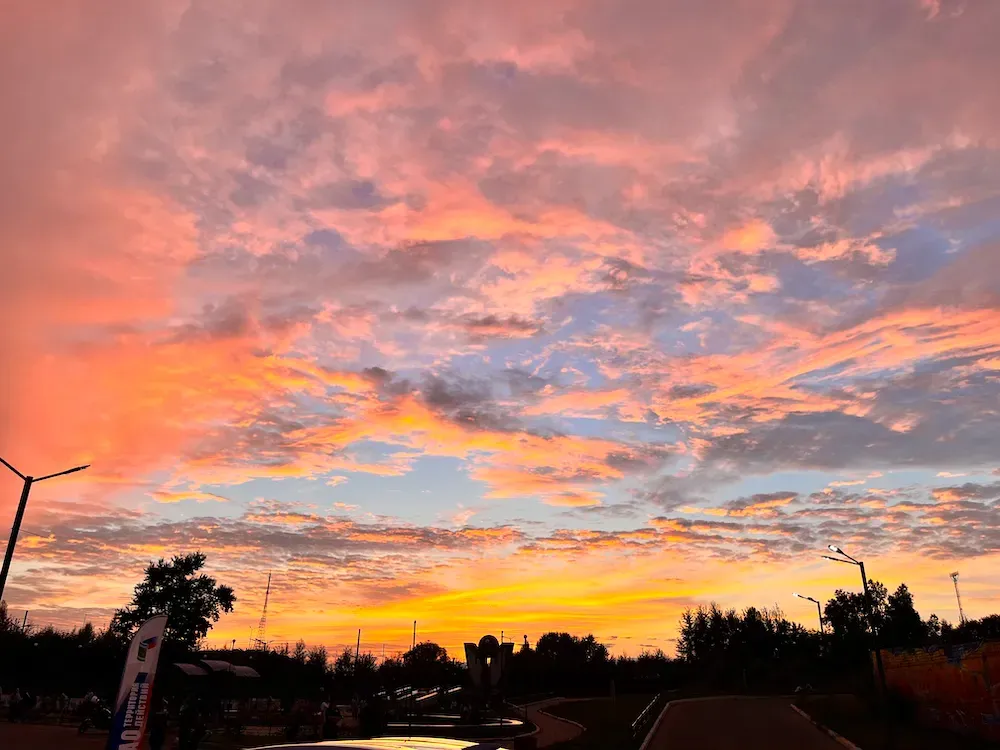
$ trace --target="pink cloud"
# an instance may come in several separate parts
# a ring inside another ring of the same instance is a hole
[[[699,565],[795,555],[824,520],[849,524],[851,541],[895,558],[924,549],[939,559],[967,554],[948,528],[970,529],[983,555],[994,550],[986,486],[922,488],[885,510],[885,495],[830,492],[801,505],[790,492],[707,505],[698,497],[677,500],[718,519],[667,519],[618,533],[601,528],[548,528],[531,537],[506,525],[472,530],[463,509],[448,532],[415,524],[356,524],[303,507],[252,507],[241,519],[138,523],[135,508],[180,512],[167,502],[215,500],[209,485],[322,477],[336,498],[354,492],[347,473],[363,473],[405,486],[423,459],[442,459],[479,499],[530,497],[576,519],[613,518],[623,493],[665,506],[675,501],[652,491],[662,471],[699,478],[817,466],[850,478],[877,466],[919,466],[947,477],[987,459],[1000,349],[994,215],[1000,98],[987,72],[996,68],[995,6],[928,2],[863,7],[732,0],[721,13],[697,3],[564,0],[543,3],[169,4],[156,8],[99,0],[85,11],[36,6],[0,10],[0,64],[19,73],[0,82],[10,116],[0,122],[0,313],[9,324],[0,329],[0,448],[21,467],[93,462],[91,473],[48,486],[34,518],[60,530],[25,543],[27,565],[63,566],[44,602],[58,612],[73,595],[71,559],[131,566],[189,540],[210,545],[243,585],[246,560],[262,555],[264,531],[289,565],[289,592],[309,599],[309,584],[335,570],[365,579],[365,594],[387,623],[416,602],[459,609],[446,600],[505,564],[520,612],[533,623],[542,583],[518,584],[515,556],[582,566],[594,551],[646,556],[651,566],[688,555]],[[632,579],[627,592],[608,584],[601,605],[640,618],[629,597],[647,604],[664,592]],[[464,401],[435,403],[430,382],[448,377],[486,383]],[[57,524],[52,507],[75,518],[107,518],[106,529]],[[90,576],[98,599],[110,608],[116,582]],[[445,518],[432,498],[415,493],[414,511]],[[136,524],[136,542],[118,542],[108,528]],[[465,543],[486,561],[478,568],[456,549]],[[9,510],[17,489],[7,478],[0,509]],[[355,544],[364,560],[329,555]],[[370,510],[360,501],[333,505],[337,511]],[[413,551],[394,558],[380,539]],[[74,558],[63,535],[87,554]]]

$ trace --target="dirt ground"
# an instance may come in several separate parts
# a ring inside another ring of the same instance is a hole
[[[105,745],[107,733],[94,730],[84,735],[79,735],[76,727],[12,723],[4,721],[0,725],[0,748],[14,750],[101,750]]]
[[[79,735],[75,726],[67,726],[32,724],[13,724],[6,721],[0,721],[0,750],[104,750],[108,734],[104,731],[90,730],[86,735]],[[283,739],[279,737],[248,737],[235,741],[219,736],[211,736],[202,741],[200,747],[206,750],[235,750],[282,743]],[[171,729],[164,746],[164,750],[176,750],[177,738],[175,729]]]

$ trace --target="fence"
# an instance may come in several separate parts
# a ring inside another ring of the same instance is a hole
[[[651,727],[653,722],[659,714],[661,708],[664,702],[664,694],[660,693],[655,696],[631,724],[631,731],[633,743],[635,743],[644,737]]]
[[[915,702],[919,719],[927,724],[994,741],[1000,740],[1000,641],[941,647],[937,646],[909,651],[887,651],[882,654],[889,690]]]

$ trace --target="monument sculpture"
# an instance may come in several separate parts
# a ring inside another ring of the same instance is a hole
[[[487,698],[491,695],[498,686],[503,675],[505,667],[513,653],[514,643],[508,643],[500,644],[494,635],[484,635],[478,643],[464,643],[468,671],[474,686],[480,689]]]

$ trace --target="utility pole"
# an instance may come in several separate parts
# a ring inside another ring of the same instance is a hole
[[[958,581],[959,572],[951,572],[950,576],[953,581],[957,600],[960,618],[960,624],[964,624],[966,620],[962,606],[959,592]]]
[[[413,622],[413,634],[412,641],[411,650],[415,648],[416,628],[417,621],[415,619]]]
[[[831,544],[827,548],[833,552],[843,556],[839,558],[823,555],[824,558],[838,562],[852,564],[859,567],[862,579],[866,611],[869,627],[872,633],[877,669],[881,690],[881,699],[885,701],[888,695],[884,667],[881,653],[879,632],[875,622],[873,602],[870,593],[864,563],[851,557],[839,547]]]
[[[0,458],[1,462],[11,471],[23,480],[23,488],[8,542],[0,575],[0,601],[2,598],[4,589],[25,510],[32,484],[48,479],[86,469],[89,465],[80,466],[70,469],[36,478],[29,475],[24,475],[4,459]]]
[[[361,630],[359,627],[357,639],[356,652],[354,666],[354,671],[356,677],[357,671],[359,657],[360,645]]]
[[[880,642],[880,635],[875,623],[873,601],[870,594],[864,566],[864,563],[859,561],[858,564],[862,578],[865,598],[867,606],[870,626],[874,637],[874,641],[877,670],[879,675],[883,700],[887,700],[888,696],[886,682],[885,672],[881,653]]]

